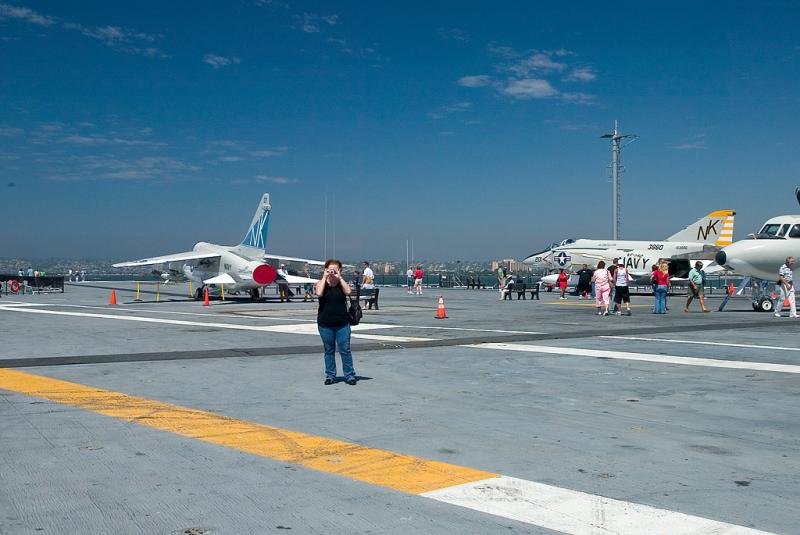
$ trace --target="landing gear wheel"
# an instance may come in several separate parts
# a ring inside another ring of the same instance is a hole
[[[255,288],[250,290],[250,297],[253,302],[257,302],[260,301],[260,294],[258,289],[256,288]]]
[[[760,310],[764,312],[772,312],[774,309],[774,305],[771,299],[765,298],[758,303],[758,305]]]
[[[194,296],[195,300],[198,301],[202,300],[204,295],[203,293],[203,289],[201,288],[197,288]]]

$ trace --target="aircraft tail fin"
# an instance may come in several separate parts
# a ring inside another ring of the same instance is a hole
[[[677,241],[702,243],[707,245],[724,246],[730,245],[733,241],[734,219],[735,211],[731,210],[719,210],[710,213],[665,240],[673,242]]]
[[[259,204],[249,228],[240,245],[265,250],[266,246],[269,223],[269,217],[271,209],[269,193],[264,193]]]

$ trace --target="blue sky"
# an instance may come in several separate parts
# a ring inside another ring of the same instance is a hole
[[[567,237],[610,237],[609,144],[599,138],[619,120],[623,131],[640,137],[623,152],[623,238],[662,239],[713,209],[737,209],[735,237],[742,237],[772,215],[798,212],[792,193],[800,178],[797,148],[800,135],[800,8],[793,2],[664,3],[422,2],[318,2],[247,0],[224,2],[0,2],[0,185],[4,194],[0,222],[0,256],[72,256],[124,259],[188,250],[197,240],[237,244],[263,191],[271,193],[273,210],[268,248],[276,254],[323,256],[326,196],[328,200],[328,254],[336,227],[336,255],[345,258],[404,258],[406,239],[414,239],[418,259],[520,258],[547,243]]]

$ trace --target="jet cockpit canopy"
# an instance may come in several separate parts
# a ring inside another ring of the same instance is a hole
[[[800,238],[800,216],[780,216],[771,219],[766,222],[758,233],[752,237],[756,239],[795,239]]]

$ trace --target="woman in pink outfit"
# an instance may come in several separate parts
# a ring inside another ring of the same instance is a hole
[[[595,286],[595,290],[596,302],[598,310],[597,315],[607,316],[610,302],[611,280],[611,276],[609,272],[605,267],[605,261],[600,261],[591,279]]]

